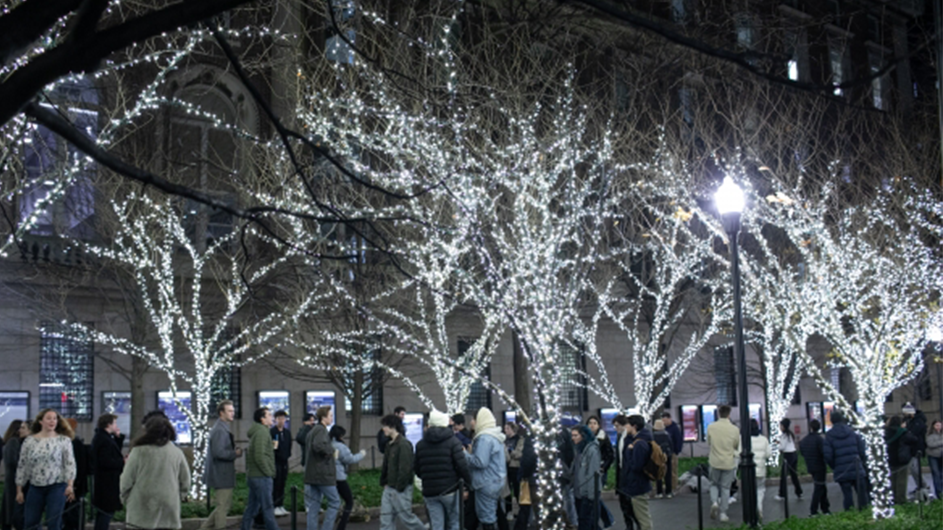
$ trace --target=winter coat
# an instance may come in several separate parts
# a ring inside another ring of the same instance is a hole
[[[404,435],[398,435],[386,444],[380,480],[380,486],[389,486],[402,493],[407,487],[412,485],[414,480],[414,458],[412,445]]]
[[[305,468],[304,480],[306,484],[330,486],[336,485],[336,469],[333,446],[326,427],[318,422],[309,432],[306,443],[307,458]]]
[[[925,437],[926,451],[928,456],[939,458],[943,458],[943,433],[930,433]]]
[[[306,447],[306,443],[307,437],[314,425],[310,425],[304,424],[299,430],[295,438],[295,442],[301,446],[301,464],[303,468],[306,464],[307,454]]]
[[[607,433],[602,429],[600,429],[596,438],[600,450],[601,466],[600,470],[604,478],[607,474],[609,469],[615,461],[615,450],[614,450]]]
[[[621,477],[618,492],[623,495],[633,497],[646,494],[652,490],[651,481],[644,471],[645,464],[651,457],[653,439],[650,431],[643,430],[633,437],[627,437],[624,444]]]
[[[751,445],[754,456],[754,461],[756,465],[756,478],[766,478],[767,467],[766,462],[770,455],[769,442],[765,436],[760,435],[751,437]]]
[[[14,514],[16,506],[15,499],[16,495],[15,476],[16,474],[22,440],[18,437],[15,437],[5,442],[3,449],[3,458],[2,463],[4,467],[5,475],[5,486],[2,499],[2,507],[0,507],[2,526],[7,527],[13,525]]]
[[[915,451],[914,456],[916,456],[916,451],[923,453],[926,451],[926,441],[925,441],[928,430],[927,418],[923,412],[918,410],[913,417],[907,418],[905,419],[907,431],[914,435],[917,441],[914,451]]]
[[[505,436],[498,427],[489,427],[478,430],[474,439],[471,453],[466,456],[472,480],[472,489],[477,492],[481,492],[490,497],[499,497],[500,493],[506,482],[506,463],[504,447]]]
[[[814,433],[806,436],[799,444],[799,451],[805,460],[808,472],[814,476],[820,474],[825,475],[827,472],[824,449],[825,440],[820,434]]]
[[[673,454],[673,450],[670,436],[666,430],[654,430],[653,433],[653,441],[658,444],[662,451],[669,457]]]
[[[561,476],[561,483],[565,485],[572,483],[571,471],[573,462],[575,455],[575,448],[572,442],[571,436],[571,432],[569,428],[563,428],[561,432],[557,434],[557,447],[564,470]]]
[[[683,434],[678,424],[672,421],[672,424],[664,428],[671,438],[672,442],[672,454],[677,455],[682,453],[684,441]]]
[[[574,471],[573,475],[574,481],[573,485],[574,489],[574,497],[582,499],[594,499],[597,489],[601,492],[601,478],[599,474],[601,466],[601,457],[599,443],[596,439],[591,439],[583,447],[581,451],[577,451],[573,464]]]
[[[121,509],[120,492],[120,477],[125,465],[122,449],[124,435],[114,436],[101,429],[96,429],[92,442],[92,454],[94,462],[94,489],[92,502],[95,507],[108,513],[113,513]]]
[[[89,483],[88,481],[90,469],[89,462],[89,449],[82,438],[75,436],[72,440],[73,457],[76,463],[76,474],[73,483],[73,491],[77,499],[87,495],[89,490]]]
[[[338,482],[347,480],[347,466],[359,463],[365,457],[365,453],[361,453],[353,454],[346,444],[333,439],[332,446],[337,452],[338,456],[335,461],[336,481]]]
[[[286,427],[279,431],[276,425],[270,428],[271,440],[279,440],[278,448],[274,450],[275,459],[277,463],[287,464],[291,456],[292,450],[292,438],[290,430]]]
[[[919,442],[915,435],[903,427],[885,428],[884,437],[887,445],[888,461],[889,465],[893,468],[908,465],[915,454],[919,446]]]
[[[520,481],[526,481],[533,480],[536,476],[538,460],[533,438],[529,436],[525,436],[524,446],[521,460],[520,475]]]
[[[234,462],[237,458],[233,437],[228,423],[218,419],[209,434],[209,445],[204,474],[206,486],[215,489],[235,489],[236,476]]]
[[[736,455],[740,452],[740,430],[730,422],[729,418],[721,418],[709,425],[707,431],[707,439],[709,446],[709,467],[721,470],[729,470],[736,469],[737,463]]]
[[[513,468],[519,468],[523,451],[524,441],[523,437],[520,435],[515,435],[505,441],[505,446],[508,453],[508,467]]]
[[[456,490],[460,479],[464,480],[466,490],[471,486],[471,478],[464,450],[460,442],[453,434],[450,427],[430,427],[424,434],[422,439],[417,443],[414,459],[414,472],[422,481],[422,492],[425,497],[435,497],[450,493]]]
[[[254,422],[248,431],[249,443],[246,460],[246,472],[247,478],[258,478],[275,477],[276,473],[273,445],[268,428],[260,423]]]
[[[471,447],[472,443],[471,439],[466,435],[464,431],[455,431],[454,436],[459,440],[463,447]]]
[[[826,434],[823,449],[826,463],[832,469],[835,482],[843,482],[856,481],[860,479],[866,480],[864,473],[864,463],[866,459],[865,443],[862,437],[846,423],[840,423],[834,425]]]
[[[181,498],[189,491],[191,478],[189,468],[183,452],[172,443],[167,443],[162,446],[151,445],[135,446],[131,452],[120,478],[120,498],[126,509],[126,522],[128,526],[140,529],[181,529]]]
[[[377,447],[381,454],[385,454],[386,448],[391,439],[383,432],[382,427],[377,434]]]

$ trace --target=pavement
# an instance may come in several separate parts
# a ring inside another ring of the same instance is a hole
[[[685,489],[670,499],[652,499],[649,504],[654,527],[666,529],[698,529],[698,494]],[[773,498],[778,492],[778,480],[769,480],[763,505],[764,523],[785,519],[786,506],[791,517],[810,518],[810,501],[813,489],[811,482],[803,481],[803,497],[799,499],[795,498],[793,489],[790,483],[788,501],[778,501]],[[742,505],[739,503],[731,504],[728,510],[729,522],[723,523],[709,519],[710,502],[709,492],[705,489],[702,495],[703,528],[737,527],[743,522]],[[612,492],[604,492],[603,500],[614,516],[616,520],[613,530],[625,530],[618,501]],[[827,488],[830,508],[833,513],[842,511],[842,494],[838,484],[829,481]],[[379,530],[378,508],[373,508],[370,520],[366,522],[350,522],[347,526],[347,530]],[[292,530],[290,516],[277,518],[280,530]],[[197,530],[202,520],[184,520],[183,530]],[[297,517],[296,529],[306,529],[305,512],[298,512]],[[240,517],[229,517],[227,529],[239,529]],[[423,506],[415,506],[415,511],[425,522],[426,518]],[[924,473],[924,484],[930,484],[930,473]],[[911,477],[910,490],[916,489],[916,485]]]

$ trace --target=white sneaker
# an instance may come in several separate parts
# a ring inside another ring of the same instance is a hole
[[[713,503],[710,510],[710,515],[711,519],[717,519],[719,510],[719,507],[717,503]]]
[[[784,499],[785,498],[779,495],[777,495],[773,498],[777,501],[783,501]]]
[[[663,498],[663,494],[657,494],[656,497],[657,499],[661,499]]]
[[[730,497],[729,501],[728,499],[728,504],[734,504],[737,502],[737,498],[735,497]]]
[[[727,522],[729,521],[729,517],[725,513],[721,513],[719,517],[720,522]]]
[[[280,517],[285,516],[289,514],[289,512],[282,507],[276,507],[274,510],[274,514],[276,517]]]

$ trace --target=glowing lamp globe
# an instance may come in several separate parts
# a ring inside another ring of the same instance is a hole
[[[723,215],[730,213],[741,213],[744,208],[744,198],[743,193],[740,187],[736,185],[730,177],[726,176],[722,184],[715,193],[715,202],[720,213]]]

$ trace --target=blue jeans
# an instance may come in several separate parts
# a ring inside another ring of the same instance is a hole
[[[498,496],[491,496],[482,490],[475,490],[475,512],[481,524],[495,524],[497,521],[497,514]]]
[[[317,485],[305,484],[304,498],[306,513],[307,530],[318,530],[319,526],[319,517],[322,497],[327,498],[327,507],[323,524],[324,530],[332,530],[341,504],[341,500],[336,486]]]
[[[256,514],[261,511],[266,530],[280,530],[275,520],[272,496],[273,488],[273,477],[253,477],[247,479],[249,495],[246,508],[242,519],[241,530],[250,530]]]
[[[62,524],[62,515],[66,500],[65,495],[66,483],[59,483],[46,486],[31,486],[25,498],[24,517],[24,524],[26,529],[35,529],[40,525],[44,510],[46,515],[46,525],[49,530],[61,530]]]
[[[431,530],[459,530],[460,524],[458,517],[459,513],[459,496],[457,492],[439,496],[424,498],[428,513]]]
[[[398,518],[408,530],[425,530],[425,526],[412,510],[412,496],[413,486],[408,486],[401,492],[392,487],[385,487],[381,498],[380,521],[380,530],[396,530],[396,521]],[[323,530],[332,530],[327,527]]]
[[[932,481],[935,495],[937,499],[943,498],[943,457],[938,457],[928,456],[928,459],[931,470]]]
[[[598,507],[599,505],[594,498],[575,498],[578,515],[578,530],[599,530],[598,522],[599,518]]]
[[[572,485],[567,484],[563,486],[563,490],[564,510],[571,525],[577,525],[578,521],[578,515],[576,507],[574,492]]]

